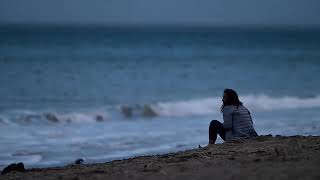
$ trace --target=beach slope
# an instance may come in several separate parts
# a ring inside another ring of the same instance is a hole
[[[113,179],[117,180],[126,179],[151,179],[155,180],[162,179],[178,179],[189,180],[200,179],[217,179],[221,180],[226,179],[256,179],[320,179],[320,137],[310,136],[306,137],[302,136],[283,137],[281,136],[274,137],[270,136],[260,136],[255,138],[208,146],[208,147],[161,155],[135,157],[133,158],[97,164],[72,165],[56,168],[30,169],[25,172],[11,172],[0,176],[0,179],[39,179],[43,180],[52,179],[71,179],[75,180],[96,179]]]

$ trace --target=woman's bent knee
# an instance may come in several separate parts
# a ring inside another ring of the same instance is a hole
[[[210,127],[216,126],[219,122],[218,120],[212,120],[210,123]]]

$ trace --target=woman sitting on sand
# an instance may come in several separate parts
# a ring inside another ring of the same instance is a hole
[[[215,144],[217,137],[218,133],[222,139],[226,141],[236,138],[251,137],[258,136],[253,126],[253,124],[249,110],[247,109],[239,99],[237,94],[234,90],[230,89],[225,89],[224,92],[222,102],[223,100],[223,104],[221,107],[221,111],[223,114],[223,118],[224,122],[222,123],[216,120],[212,120],[209,127],[209,144]]]

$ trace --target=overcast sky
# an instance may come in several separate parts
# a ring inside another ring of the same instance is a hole
[[[131,24],[154,25],[162,24],[185,25],[243,25],[247,24],[252,25],[283,25],[306,26],[320,26],[320,0],[0,0],[0,23],[61,23],[104,24]]]

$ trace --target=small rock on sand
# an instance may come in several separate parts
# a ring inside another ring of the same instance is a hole
[[[21,162],[19,163],[16,164],[16,163],[11,164],[4,168],[1,174],[5,174],[10,172],[12,171],[16,171],[23,172],[25,171],[24,164]]]
[[[76,160],[75,163],[76,164],[81,164],[85,161],[84,160],[80,158]]]

